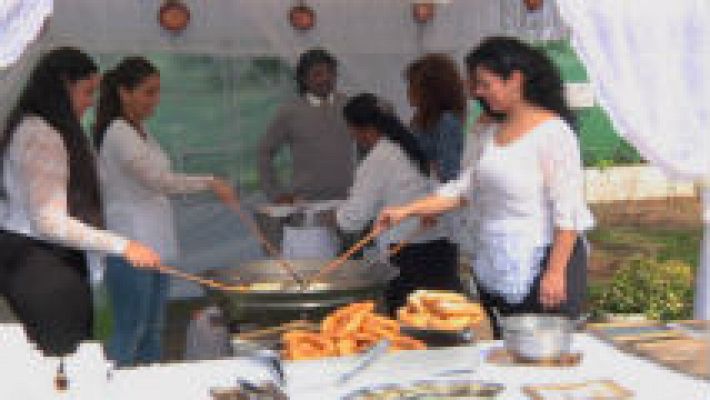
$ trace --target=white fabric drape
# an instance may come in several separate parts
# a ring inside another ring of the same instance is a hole
[[[0,2],[0,44],[0,69],[4,68],[12,64],[18,60],[30,42],[34,40],[38,35],[47,17],[51,14],[53,6],[52,0],[4,0]]]
[[[14,104],[25,78],[41,53],[43,40],[36,40],[47,18],[52,13],[52,0],[0,0],[0,100],[0,128],[10,108]]]
[[[642,0],[558,0],[559,13],[572,29],[572,42],[587,68],[599,101],[611,117],[618,131],[636,147],[646,159],[662,168],[670,176],[680,179],[710,182],[710,91],[710,4],[705,0],[680,0],[657,4]],[[710,218],[704,217],[705,235],[703,254],[696,280],[695,317],[706,319],[710,317],[707,246],[710,233]],[[705,188],[704,198],[705,216],[710,209],[710,192]]]

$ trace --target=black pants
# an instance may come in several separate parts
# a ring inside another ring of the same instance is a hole
[[[90,339],[92,326],[92,300],[87,275],[86,260],[83,252],[69,249],[6,231],[0,231],[0,293],[5,296],[12,310],[24,326],[29,339],[36,343],[45,354],[55,356],[73,352],[80,341]]]
[[[457,271],[458,261],[457,247],[447,240],[442,239],[424,243],[417,243],[408,245],[397,254],[390,258],[390,262],[400,270],[400,275],[390,282],[385,294],[388,312],[393,316],[397,308],[405,305],[407,296],[417,289],[440,289],[462,292],[462,287]]]
[[[501,327],[493,312],[493,308],[497,309],[501,316],[523,313],[550,313],[561,314],[573,319],[578,318],[581,312],[587,289],[587,256],[583,239],[578,238],[575,244],[566,269],[566,301],[555,309],[545,309],[540,300],[540,286],[542,278],[546,270],[551,248],[547,249],[541,265],[541,272],[534,280],[530,291],[520,304],[512,304],[506,301],[502,296],[490,292],[477,283],[480,299],[491,323],[495,339],[501,339]]]

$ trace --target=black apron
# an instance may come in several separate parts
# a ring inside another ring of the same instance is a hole
[[[489,292],[481,285],[476,282],[480,300],[490,320],[495,338],[501,338],[501,327],[492,309],[496,308],[501,316],[524,313],[548,313],[561,314],[573,319],[577,319],[581,313],[587,290],[587,251],[584,239],[580,236],[576,241],[566,269],[566,301],[556,309],[551,310],[545,309],[540,301],[540,286],[542,278],[547,268],[548,259],[551,251],[551,246],[547,248],[541,264],[540,272],[533,282],[529,292],[520,304],[511,304],[498,294]]]
[[[92,302],[91,291],[88,279],[86,259],[84,252],[49,243],[12,232],[0,230],[0,293],[5,297],[13,311],[25,328],[28,338],[36,344],[46,355],[59,356],[74,352],[80,341],[91,338],[92,320]]]
[[[385,294],[387,308],[390,315],[395,315],[396,309],[406,304],[406,300],[408,295],[418,289],[435,289],[462,292],[462,286],[458,274],[458,253],[456,245],[445,239],[440,239],[429,242],[409,244],[398,253],[390,258],[390,262],[399,269],[400,275],[390,282]]]

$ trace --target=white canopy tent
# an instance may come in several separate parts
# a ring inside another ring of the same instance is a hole
[[[367,90],[377,92],[393,101],[406,113],[402,70],[407,63],[423,52],[434,51],[451,53],[459,59],[484,36],[495,34],[519,34],[527,37],[558,38],[566,33],[551,1],[540,11],[527,13],[519,0],[453,0],[437,2],[434,21],[427,24],[417,24],[412,18],[411,6],[415,0],[314,0],[307,3],[317,12],[315,29],[304,32],[296,31],[288,24],[287,12],[296,3],[292,0],[233,0],[216,2],[205,0],[185,0],[191,12],[190,23],[186,30],[176,35],[163,30],[157,22],[158,11],[163,2],[158,0],[124,1],[92,0],[57,0],[47,30],[41,36],[37,45],[45,48],[62,45],[74,45],[93,53],[140,54],[159,52],[229,56],[278,56],[293,64],[301,52],[311,47],[320,46],[332,51],[342,63],[342,83],[346,91]],[[51,0],[5,0],[19,8],[30,10],[21,15],[16,10],[14,18],[40,20],[51,7]],[[24,69],[32,55],[25,54],[16,67],[0,72],[0,76],[11,74],[13,69]],[[27,35],[13,35],[17,46],[22,49],[27,42]],[[13,90],[3,86],[0,91],[4,99],[11,98]],[[42,23],[26,24],[38,30]],[[13,47],[10,40],[4,42]]]
[[[24,76],[42,50],[59,45],[74,45],[98,55],[159,52],[234,57],[277,56],[292,64],[300,52],[315,45],[330,49],[341,61],[341,88],[350,93],[367,89],[392,100],[403,116],[409,115],[401,72],[406,63],[425,51],[449,52],[458,60],[485,35],[500,34],[547,39],[567,36],[554,1],[545,1],[542,11],[526,13],[521,0],[449,0],[437,5],[434,21],[420,26],[411,19],[411,0],[308,0],[317,15],[316,28],[307,32],[294,31],[287,23],[286,12],[297,2],[290,0],[185,0],[191,11],[191,24],[178,36],[163,31],[155,21],[162,1],[56,0],[48,29],[23,53],[27,41],[37,34],[45,15],[51,10],[51,0],[4,0],[0,7],[0,27],[22,19],[25,31],[0,30],[0,43],[9,50],[0,53],[0,63],[6,63],[23,54],[11,67],[0,70],[0,117],[4,116],[15,97]],[[640,0],[616,1],[557,0],[561,13],[574,29],[571,34],[593,80],[599,98],[613,119],[619,131],[651,161],[673,175],[695,180],[709,181],[707,126],[710,103],[708,48],[709,6],[702,0],[683,0],[656,6]],[[247,234],[219,231],[215,222],[230,220],[213,212],[188,212],[180,215],[189,222],[192,237],[184,243],[190,248],[183,263],[188,268],[218,266],[233,258],[237,242],[243,244],[242,250],[259,247],[243,239]],[[706,250],[698,278],[697,316],[708,319],[707,270],[708,258]],[[710,195],[705,195],[705,248],[710,236]],[[223,246],[215,245],[213,237],[225,237]]]

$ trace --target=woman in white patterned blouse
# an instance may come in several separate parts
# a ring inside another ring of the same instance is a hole
[[[492,317],[491,309],[495,308],[503,315],[527,312],[560,312],[573,317],[579,314],[586,287],[586,256],[579,233],[593,226],[593,218],[584,200],[583,174],[577,139],[571,125],[572,115],[565,103],[559,73],[543,53],[515,39],[496,37],[485,40],[467,56],[466,61],[471,79],[472,94],[486,102],[492,111],[504,115],[504,119],[481,134],[477,154],[458,179],[445,184],[432,195],[403,206],[389,208],[380,215],[379,224],[385,228],[413,215],[439,214],[459,207],[469,201],[477,223],[472,263],[482,301]],[[498,324],[494,324],[495,334],[500,333]]]

